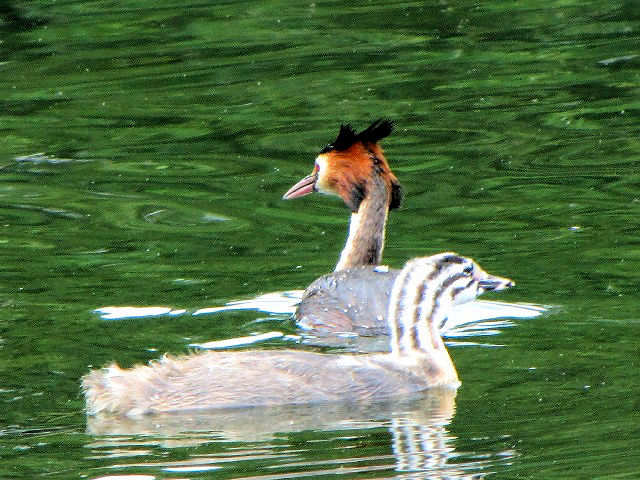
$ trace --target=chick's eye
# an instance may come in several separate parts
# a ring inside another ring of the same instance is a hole
[[[470,264],[466,266],[463,271],[464,273],[470,275],[473,273],[474,269],[474,268],[473,264]]]

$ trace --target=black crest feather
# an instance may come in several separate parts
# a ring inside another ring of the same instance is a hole
[[[375,143],[391,134],[394,126],[392,121],[390,120],[380,118],[372,123],[371,125],[364,130],[358,134],[358,139],[364,143]]]
[[[320,153],[326,153],[333,150],[342,151],[347,149],[357,142],[370,143],[375,143],[391,134],[394,126],[392,120],[382,119],[375,120],[369,127],[358,133],[348,124],[343,124],[335,141],[324,148]]]

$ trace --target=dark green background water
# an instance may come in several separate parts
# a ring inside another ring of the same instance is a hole
[[[640,5],[639,1],[417,2],[204,2],[185,0],[177,8],[161,1],[3,1],[0,14],[0,478],[96,478],[109,475],[142,474],[157,478],[485,478],[637,478],[640,474],[639,300],[640,266]],[[279,200],[284,190],[310,170],[317,151],[334,138],[341,121],[361,128],[377,117],[394,118],[398,130],[383,143],[389,160],[408,193],[403,209],[391,215],[384,260],[395,267],[412,257],[451,249],[475,258],[489,271],[516,279],[518,287],[495,298],[557,305],[550,316],[522,322],[490,340],[504,348],[452,348],[463,383],[455,403],[456,413],[429,430],[421,405],[388,409],[292,411],[284,428],[268,415],[241,418],[257,436],[232,435],[233,420],[224,418],[220,428],[196,420],[190,433],[177,434],[156,424],[148,435],[95,436],[87,434],[78,379],[91,368],[116,360],[127,366],[168,352],[186,352],[188,343],[272,330],[296,332],[288,321],[253,322],[264,314],[239,312],[197,317],[187,315],[107,322],[92,311],[107,305],[166,306],[193,310],[268,292],[302,288],[334,266],[344,239],[348,213],[337,200],[313,195],[290,203]],[[411,467],[397,450],[397,431],[414,432],[428,461]],[[199,471],[174,470],[200,464]]]

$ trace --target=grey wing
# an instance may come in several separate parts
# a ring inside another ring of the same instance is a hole
[[[379,271],[373,267],[359,267],[331,273],[319,278],[308,287],[304,294],[295,316],[297,322],[302,328],[319,333],[353,332],[360,334],[376,335],[387,333],[387,323],[386,318],[390,294],[393,283],[399,272],[397,270]]]

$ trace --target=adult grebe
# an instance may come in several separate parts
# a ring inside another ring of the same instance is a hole
[[[126,371],[115,365],[91,372],[82,379],[82,388],[86,397],[86,409],[89,414],[112,413],[133,416],[147,414],[221,408],[320,403],[335,401],[368,401],[393,396],[411,396],[433,387],[458,387],[460,383],[455,368],[436,327],[452,305],[470,300],[488,290],[500,290],[514,285],[509,279],[489,275],[471,260],[451,252],[415,259],[407,263],[394,282],[388,314],[391,343],[390,353],[360,354],[326,354],[293,350],[271,351],[204,352],[177,357],[166,356],[146,366],[138,366]]]
[[[306,289],[295,314],[296,323],[304,329],[319,333],[338,332],[353,332],[371,334],[388,333],[386,315],[392,285],[399,270],[378,271],[373,268],[381,263],[384,246],[386,224],[389,210],[399,207],[403,198],[403,190],[390,168],[378,142],[393,131],[393,123],[389,120],[378,119],[363,131],[356,133],[350,125],[342,125],[336,140],[325,147],[318,156],[312,173],[298,182],[284,194],[283,199],[293,199],[315,191],[340,197],[352,212],[348,237],[334,272],[319,278]]]

